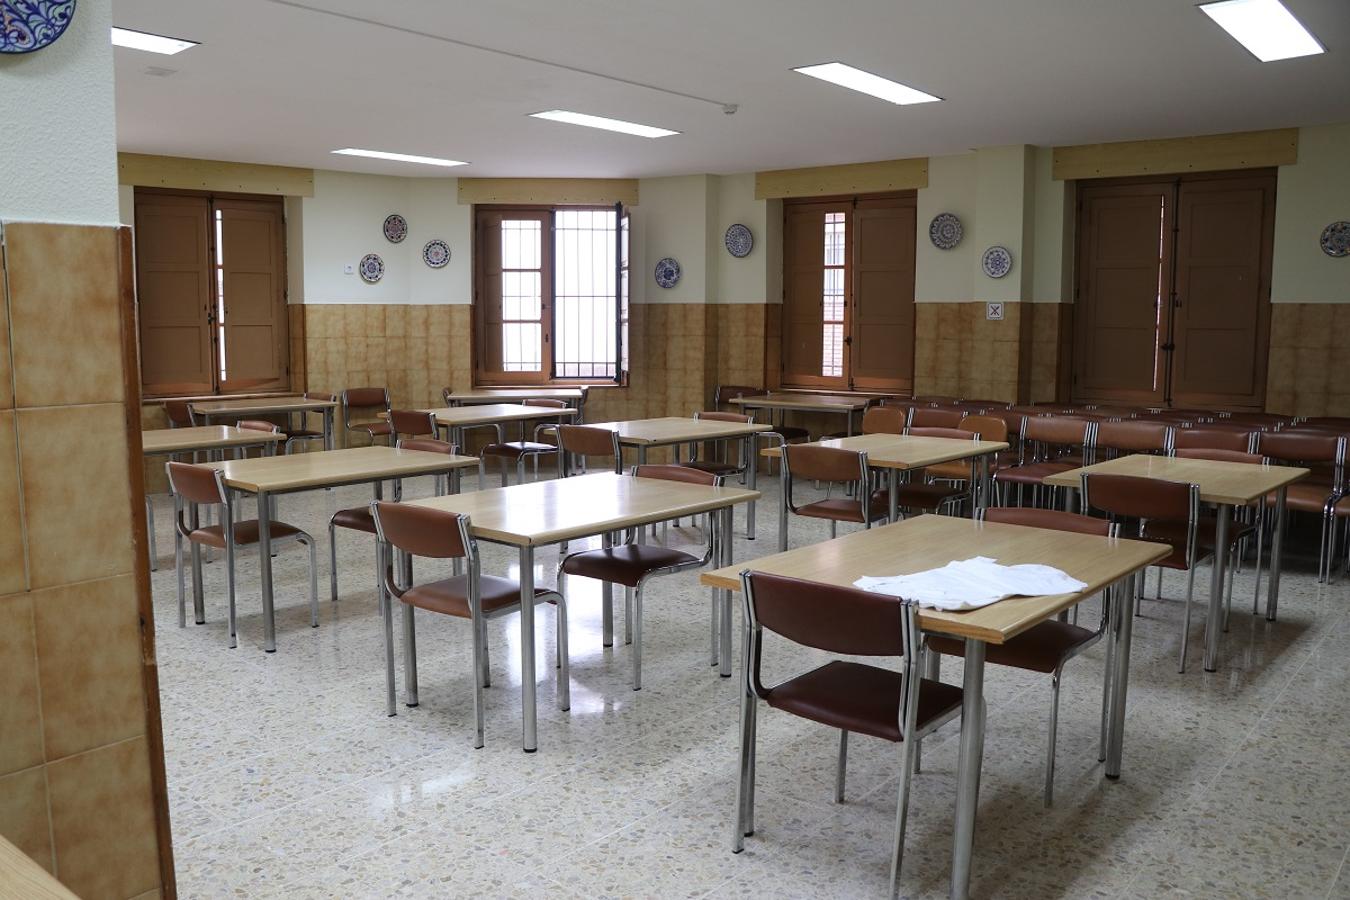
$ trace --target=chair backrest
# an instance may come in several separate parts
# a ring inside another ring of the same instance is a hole
[[[617,431],[593,426],[561,424],[557,428],[560,448],[567,454],[585,457],[596,456],[611,457],[614,461],[614,472],[622,472],[622,458],[619,437]]]
[[[1345,459],[1345,438],[1332,434],[1293,431],[1261,432],[1259,439],[1259,452],[1265,457],[1284,463],[1330,463],[1339,467]]]
[[[1260,454],[1230,449],[1206,447],[1197,447],[1195,448],[1180,448],[1176,450],[1174,455],[1178,458],[1184,458],[1263,465],[1265,459]]]
[[[235,427],[241,430],[255,431],[272,434],[277,434],[281,433],[281,429],[279,425],[270,421],[260,420],[238,420]]]
[[[342,399],[344,426],[351,427],[353,413],[358,414],[369,413],[373,419],[375,414],[382,411],[386,413],[390,411],[390,400],[387,388],[381,387],[362,387],[343,390]]]
[[[907,645],[905,637],[913,632],[905,627],[906,614],[913,616],[913,606],[896,597],[761,572],[748,571],[741,574],[752,627],[764,628],[801,645],[834,653],[870,656],[909,656],[918,649],[917,644]]]
[[[470,556],[473,544],[471,536],[469,517],[458,513],[388,501],[375,501],[371,507],[380,540],[399,550],[418,556],[442,559],[464,558]]]
[[[856,482],[861,479],[866,468],[866,454],[859,451],[805,444],[788,444],[783,446],[783,458],[785,466],[793,479],[797,478],[834,484]]]
[[[1172,430],[1167,423],[1155,421],[1129,420],[1125,421],[1102,421],[1097,424],[1095,437],[1093,442],[1094,448],[1125,452],[1165,453],[1171,449]]]
[[[418,437],[416,438],[402,438],[397,441],[397,447],[400,449],[442,453],[455,456],[458,452],[458,447],[453,443],[433,438]]]
[[[319,392],[312,392],[308,391],[303,394],[304,399],[309,400],[329,402],[336,402],[337,396],[331,393]]]
[[[536,399],[526,399],[522,400],[522,405],[531,406],[540,408],[559,409],[564,409],[568,408],[568,404],[562,400],[547,398],[540,398]]]
[[[751,423],[754,418],[750,415],[738,413],[716,411],[695,411],[694,416],[695,420],[702,420],[719,421],[743,424]]]
[[[966,415],[965,410],[954,408],[944,408],[916,407],[911,413],[909,423],[910,427],[930,427],[957,428]]]
[[[1028,417],[1024,420],[1022,436],[1025,440],[1033,441],[1046,446],[1069,447],[1081,447],[1090,445],[1093,424],[1090,420],[1067,416],[1056,415]]]
[[[1064,511],[1027,507],[992,507],[983,510],[983,518],[986,522],[1016,525],[1089,535],[1110,536],[1115,528],[1108,520]]]
[[[1255,442],[1253,429],[1241,426],[1223,427],[1216,424],[1192,428],[1181,428],[1174,431],[1173,445],[1177,456],[1182,456],[1182,450],[1198,449],[1207,450],[1220,450],[1247,453],[1251,451]]]
[[[974,434],[977,439],[985,441],[1007,442],[1009,427],[1004,418],[996,415],[971,415],[964,418],[957,428],[963,431]]]
[[[740,397],[750,397],[763,395],[769,392],[765,389],[760,387],[741,385],[726,385],[720,384],[714,389],[713,406],[719,409],[733,399]]]
[[[909,436],[940,438],[962,440],[975,440],[979,438],[979,434],[954,427],[911,427],[908,431]]]
[[[724,477],[711,472],[675,464],[647,464],[634,467],[631,474],[635,477],[662,480],[708,486],[722,486]]]
[[[194,415],[189,402],[184,400],[166,400],[163,405],[170,427],[190,427],[196,424]]]
[[[1121,517],[1166,521],[1194,522],[1198,515],[1199,490],[1197,485],[1136,476],[1101,474],[1083,474],[1082,479],[1084,505]]]
[[[173,461],[169,461],[165,466],[171,492],[191,503],[202,504],[223,504],[226,500],[225,488],[217,470],[207,466]]]
[[[867,434],[882,433],[899,435],[904,433],[910,411],[909,407],[882,405],[868,408],[864,414],[861,426],[862,433]]]
[[[438,431],[434,414],[426,411],[408,410],[391,410],[389,414],[389,421],[396,436],[405,437],[437,436]]]

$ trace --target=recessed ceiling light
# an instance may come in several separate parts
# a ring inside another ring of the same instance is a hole
[[[1279,0],[1220,0],[1199,6],[1211,19],[1261,61],[1266,62],[1325,53],[1325,49],[1313,35],[1301,24]]]
[[[562,110],[550,110],[529,114],[532,117],[650,138],[656,138],[680,134],[680,132],[667,129],[598,116]]]
[[[111,41],[116,46],[167,55],[173,55],[198,45],[198,42],[174,38],[116,27],[111,27]]]
[[[346,148],[330,151],[334,154],[363,157],[385,160],[448,167],[467,165],[467,162],[446,159],[382,151],[351,148]]]
[[[943,99],[840,62],[832,62],[824,64],[795,68],[793,71],[882,99],[898,105],[938,102]]]

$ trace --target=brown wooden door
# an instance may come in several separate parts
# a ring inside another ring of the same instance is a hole
[[[1269,322],[1270,266],[1273,235],[1275,175],[1271,173],[1247,178],[1221,178],[1181,182],[1178,195],[1175,290],[1173,305],[1171,400],[1180,407],[1263,408],[1265,393]]]
[[[1073,397],[1077,400],[1162,405],[1165,397],[1164,370],[1161,348],[1165,324],[1162,292],[1170,281],[1171,260],[1169,184],[1161,182],[1088,186],[1080,188],[1079,237],[1076,295]]]
[[[859,199],[854,214],[854,227],[851,319],[850,323],[852,387],[857,389],[909,392],[913,386],[915,307],[916,202],[913,198]]]
[[[524,384],[547,383],[552,367],[550,324],[553,287],[551,217],[548,210],[479,210],[476,215],[477,230],[475,318],[477,380],[481,383]]]
[[[786,385],[847,388],[848,345],[844,343],[844,307],[848,293],[848,217],[851,211],[851,201],[785,204],[784,253],[784,282],[782,380]]]
[[[137,194],[135,211],[135,240],[138,308],[143,390],[148,395],[183,395],[212,392],[215,385],[211,335],[213,298],[210,253],[211,211],[208,197]]]
[[[289,387],[287,321],[285,278],[284,221],[280,202],[233,200],[215,201],[218,304],[215,312],[222,326],[218,336],[225,365],[221,390],[228,392],[252,390],[283,389]]]

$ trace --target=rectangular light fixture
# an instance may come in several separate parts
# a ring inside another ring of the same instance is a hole
[[[598,116],[563,110],[550,110],[529,114],[531,117],[650,138],[656,138],[680,134],[680,132],[667,129]]]
[[[905,105],[934,102],[939,102],[941,98],[839,62],[794,68],[793,71],[876,97],[898,105]]]
[[[1220,0],[1198,6],[1209,17],[1262,62],[1268,62],[1325,53],[1325,47],[1301,24],[1279,0]]]
[[[333,154],[371,158],[399,162],[404,162],[446,167],[467,165],[466,162],[447,159],[374,150],[351,148],[345,148],[331,151]]]
[[[133,49],[166,55],[173,55],[198,45],[198,42],[174,38],[116,27],[111,27],[111,41],[113,45]]]

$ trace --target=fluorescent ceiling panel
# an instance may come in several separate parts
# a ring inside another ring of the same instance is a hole
[[[1230,35],[1261,61],[1268,62],[1325,53],[1325,49],[1313,35],[1299,22],[1279,0],[1221,0],[1213,3],[1202,4],[1199,8]]]
[[[882,99],[898,105],[907,105],[934,102],[939,102],[941,98],[839,62],[833,62],[824,64],[795,68],[793,71]]]
[[[173,55],[198,45],[198,42],[174,38],[116,27],[111,27],[111,41],[116,46],[166,55]]]
[[[468,164],[462,161],[382,151],[353,148],[345,148],[331,151],[334,154],[361,157],[400,162],[404,162],[446,167],[462,166]]]
[[[563,110],[550,110],[530,114],[531,117],[650,138],[656,138],[680,134],[680,132],[667,129],[604,117]]]

